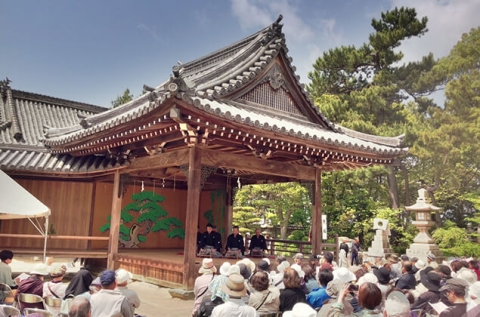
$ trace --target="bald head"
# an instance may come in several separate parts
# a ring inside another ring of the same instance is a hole
[[[72,300],[70,304],[68,316],[71,317],[90,317],[91,315],[91,306],[89,300],[82,296],[77,296]]]

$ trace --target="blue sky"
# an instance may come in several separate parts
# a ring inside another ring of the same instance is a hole
[[[143,85],[156,86],[169,78],[172,66],[178,61],[187,62],[226,46],[272,23],[282,13],[287,46],[302,82],[308,83],[307,75],[316,59],[326,50],[342,45],[360,45],[368,40],[368,36],[373,30],[370,25],[371,19],[380,17],[380,13],[398,6],[416,7],[419,16],[427,16],[429,32],[424,37],[407,41],[400,47],[407,61],[417,60],[431,51],[438,57],[445,56],[463,33],[480,24],[480,1],[476,0],[252,0],[178,0],[174,1],[152,0],[135,1],[131,0],[35,1],[4,0],[0,12],[0,79],[7,77],[12,80],[12,88],[109,107],[111,102],[128,87],[136,95],[140,94]]]

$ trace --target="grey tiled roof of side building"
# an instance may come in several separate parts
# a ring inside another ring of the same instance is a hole
[[[105,108],[78,102],[32,93],[10,89],[17,122],[22,133],[22,137],[17,139],[13,135],[8,117],[4,114],[0,126],[0,169],[19,172],[24,171],[44,173],[88,173],[110,168],[118,163],[102,157],[93,156],[83,157],[74,157],[68,154],[60,155],[52,155],[40,140],[44,138],[44,126],[63,128],[76,124],[81,118],[105,111]],[[0,98],[0,107],[4,108],[6,106],[4,98]]]

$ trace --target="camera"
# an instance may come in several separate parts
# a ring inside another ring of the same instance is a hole
[[[354,284],[350,284],[348,287],[348,291],[351,292],[357,292],[359,288],[358,285]]]

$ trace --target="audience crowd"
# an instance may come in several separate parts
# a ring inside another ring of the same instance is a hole
[[[326,251],[321,255],[313,255],[307,260],[300,252],[289,258],[280,255],[274,260],[263,258],[256,263],[246,256],[234,264],[227,260],[217,269],[212,258],[203,258],[194,287],[195,298],[192,316],[227,316],[231,317],[276,316],[294,317],[300,316],[337,317],[343,316],[404,317],[480,317],[480,270],[478,262],[473,259],[458,259],[438,264],[433,254],[429,254],[426,262],[405,255],[399,256],[393,254],[386,259],[376,258],[366,261],[355,255],[353,262],[344,259],[352,251],[342,245],[342,266],[335,263],[332,252]],[[55,316],[62,312],[71,317],[133,317],[141,301],[136,292],[127,288],[132,276],[130,272],[120,269],[116,271],[106,270],[96,279],[87,268],[81,268],[68,284],[61,282],[67,270],[65,266],[48,266],[42,263],[36,264],[26,279],[12,279],[10,265],[14,253],[4,249],[0,254],[0,282],[9,285],[15,292],[15,305],[20,294],[35,294],[45,299],[54,298],[63,300],[61,307],[43,307],[43,303],[17,305],[20,310],[28,307],[45,308]],[[364,262],[356,265],[357,260]],[[48,275],[48,281],[43,280]]]
[[[250,258],[242,258],[234,264],[223,262],[218,273],[211,258],[204,258],[195,285],[195,304],[191,315],[196,317],[213,316],[245,317],[254,316],[307,316],[330,317],[356,316],[391,317],[423,317],[427,316],[454,317],[480,317],[480,281],[478,281],[479,265],[475,259],[458,259],[438,265],[433,254],[429,254],[426,262],[404,255],[400,257],[394,254],[386,258],[374,258],[367,261],[355,254],[353,262],[344,260],[350,250],[342,246],[342,266],[335,263],[332,252],[326,251],[321,255],[313,255],[307,260],[300,252],[289,259],[283,256],[277,257],[275,261],[265,257],[256,264]]]
[[[37,263],[28,274],[12,279],[12,274],[9,266],[14,256],[13,251],[3,249],[0,253],[0,283],[9,285],[14,295],[14,301],[10,303],[24,313],[26,308],[34,308],[49,312],[51,316],[88,317],[130,317],[137,316],[134,310],[140,306],[140,300],[136,292],[127,287],[132,277],[131,273],[123,269],[118,269],[117,271],[107,270],[102,272],[96,279],[87,268],[83,267],[74,275],[69,283],[62,282],[67,270],[66,266],[48,266],[43,263]],[[34,303],[26,303],[18,298],[24,294],[36,295],[44,300]],[[34,312],[27,314],[21,314],[30,317],[42,317],[41,311]],[[61,302],[61,306],[49,305],[49,299],[57,299],[57,302]],[[45,276],[49,276],[48,281],[44,281]],[[2,302],[6,302],[5,298],[0,298]],[[0,316],[3,317],[3,312],[0,311]]]

